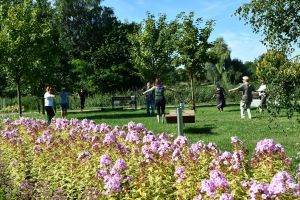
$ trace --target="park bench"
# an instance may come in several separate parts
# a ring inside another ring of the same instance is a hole
[[[136,96],[116,96],[112,97],[112,108],[114,109],[115,106],[120,105],[125,105],[134,106],[135,109],[137,109],[137,100]]]
[[[194,110],[190,110],[184,109],[182,112],[183,119],[183,123],[195,123],[195,114]],[[176,110],[171,110],[168,112],[170,113],[165,116],[166,118],[166,122],[169,123],[177,123],[177,115]]]

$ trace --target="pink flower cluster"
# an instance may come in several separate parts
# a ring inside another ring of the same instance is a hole
[[[21,118],[15,121],[8,119],[3,120],[1,127],[0,142],[0,148],[4,155],[0,159],[15,172],[25,173],[24,167],[30,166],[26,173],[32,172],[31,176],[39,177],[43,180],[50,180],[47,187],[51,188],[51,192],[55,191],[57,185],[75,183],[69,191],[63,191],[74,199],[78,199],[78,196],[73,196],[72,191],[92,191],[99,196],[107,198],[114,197],[122,199],[125,194],[127,199],[142,198],[142,194],[152,198],[163,199],[162,195],[182,194],[177,198],[194,199],[219,199],[226,200],[239,199],[242,194],[247,199],[295,199],[300,198],[299,188],[300,178],[300,164],[296,177],[298,183],[294,181],[289,170],[291,159],[287,157],[282,145],[276,143],[271,139],[266,139],[258,142],[252,160],[252,169],[248,170],[247,151],[243,146],[243,142],[236,137],[231,138],[233,152],[223,152],[218,149],[216,144],[211,142],[206,145],[202,140],[190,145],[188,138],[180,136],[176,138],[171,134],[162,133],[157,135],[146,129],[143,124],[138,124],[130,122],[122,127],[118,126],[112,127],[106,123],[98,124],[93,121],[73,119],[69,120],[63,119],[54,119],[52,124],[48,126],[46,121],[26,118]],[[61,177],[56,175],[52,182],[51,172],[43,173],[45,170],[60,169],[60,173],[65,173]],[[16,182],[20,185],[24,180],[20,177]],[[82,170],[82,177],[78,173]],[[15,187],[10,189],[15,192]]]

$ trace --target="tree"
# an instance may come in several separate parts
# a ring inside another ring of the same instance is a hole
[[[236,10],[235,14],[238,15],[251,25],[252,29],[257,33],[262,33],[264,37],[263,42],[265,45],[269,46],[273,49],[282,50],[293,50],[293,45],[300,47],[300,34],[299,30],[300,24],[300,1],[296,0],[253,0],[249,3],[245,3]]]
[[[43,8],[39,5],[45,5],[46,0],[44,1],[40,0],[36,1],[32,0],[25,0],[22,2],[14,1],[1,3],[2,8],[7,8],[0,10],[1,21],[0,38],[0,51],[1,67],[6,74],[9,80],[14,83],[17,88],[19,111],[20,117],[22,113],[21,92],[20,88],[23,83],[34,81],[33,75],[39,71],[44,69],[39,66],[43,62],[43,58],[48,54],[51,36],[51,29],[50,20],[47,16],[43,17]]]
[[[226,67],[225,65],[230,63],[231,59],[230,58],[230,51],[227,44],[225,42],[223,38],[217,38],[214,42],[213,46],[209,51],[211,57],[213,53],[214,59],[213,63],[215,68],[215,70],[213,71],[217,72],[215,77],[213,78],[218,79],[214,81],[220,81],[222,77],[223,72],[225,71]]]
[[[178,17],[178,22],[179,26],[177,34],[178,34],[177,47],[178,54],[177,65],[183,65],[188,72],[191,83],[191,88],[193,108],[195,110],[194,82],[194,77],[196,73],[203,73],[205,68],[205,64],[208,60],[208,50],[212,45],[207,41],[213,29],[214,21],[210,20],[205,23],[204,27],[201,27],[203,20],[200,18],[194,18],[194,13],[190,11],[189,16],[182,12]]]
[[[162,80],[171,72],[176,68],[173,63],[174,57],[174,38],[177,28],[176,23],[172,22],[168,23],[166,20],[166,15],[160,15],[158,20],[155,19],[155,16],[148,13],[147,15],[147,19],[142,22],[139,26],[137,31],[129,37],[132,45],[131,52],[131,59],[134,66],[138,71],[139,75],[145,80],[153,80],[160,75]]]
[[[295,111],[300,112],[300,106],[298,101],[300,97],[299,88],[294,86],[300,86],[300,63],[298,59],[291,61],[288,59],[286,55],[281,52],[277,51],[269,51],[261,56],[257,63],[257,69],[256,73],[259,78],[265,80],[266,84],[268,85],[270,106],[274,108],[273,113],[278,114],[281,109],[284,108],[288,117],[291,117]]]

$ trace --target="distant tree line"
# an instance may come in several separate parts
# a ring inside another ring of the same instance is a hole
[[[153,81],[156,77],[160,77],[165,84],[173,84],[177,82],[189,82],[192,98],[194,99],[193,86],[195,82],[220,82],[224,85],[229,84],[236,84],[240,82],[241,76],[247,75],[256,80],[256,66],[263,57],[251,62],[244,63],[237,59],[230,59],[230,49],[222,37],[211,42],[210,37],[215,25],[214,20],[205,21],[201,18],[196,18],[193,12],[187,13],[179,13],[175,19],[168,20],[165,14],[155,16],[150,13],[146,13],[145,18],[142,22],[121,22],[115,15],[112,8],[102,6],[102,0],[1,0],[0,5],[0,96],[18,96],[20,114],[22,114],[21,107],[21,95],[27,95],[42,96],[45,84],[50,84],[58,90],[63,86],[71,92],[75,92],[83,88],[91,94],[102,93],[113,93],[117,91],[134,90],[142,87],[147,80]],[[249,11],[248,7],[241,7],[236,13],[246,17]],[[273,29],[267,29],[266,34],[273,31]],[[269,35],[265,40],[270,40]]]

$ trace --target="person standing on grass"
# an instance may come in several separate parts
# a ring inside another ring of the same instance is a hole
[[[52,119],[55,115],[53,108],[53,98],[55,97],[53,88],[51,86],[47,86],[46,89],[46,91],[44,95],[45,103],[45,108],[47,113],[48,119],[48,124],[50,124]]]
[[[225,101],[224,88],[219,85],[221,84],[217,83],[216,85],[216,89],[214,97],[215,95],[216,99],[216,106],[219,112],[223,112],[223,108],[225,107]]]
[[[232,89],[230,89],[229,92],[236,91],[242,91],[242,97],[240,102],[241,118],[242,119],[246,118],[245,117],[245,110],[247,110],[249,120],[250,119],[252,118],[251,113],[250,104],[251,106],[252,98],[252,93],[254,90],[253,86],[250,84],[250,80],[248,76],[244,76],[242,77],[243,85],[242,83],[239,87]]]
[[[264,107],[266,107],[267,91],[267,87],[265,83],[264,84],[264,80],[260,80],[260,84],[261,84],[258,90],[255,90],[259,93],[260,103],[259,107],[258,107],[260,112],[262,112]]]
[[[166,88],[161,82],[159,78],[156,78],[155,83],[155,85],[149,89],[142,93],[145,94],[154,90],[155,107],[157,108],[157,120],[159,124],[161,122],[164,123],[165,115],[165,108],[166,102],[164,92]],[[171,90],[173,89],[168,88]]]
[[[63,118],[64,118],[67,116],[68,102],[69,104],[68,97],[68,93],[67,93],[65,88],[63,86],[60,93],[59,92],[60,100],[61,116]]]
[[[82,112],[85,106],[86,93],[82,88],[79,93],[80,103],[80,107]]]
[[[151,116],[154,115],[154,92],[152,91],[148,92],[145,95],[145,100],[146,108],[147,116]],[[145,85],[144,91],[146,91],[151,88],[151,84],[150,81],[148,81],[146,87]],[[150,106],[151,108],[151,114],[150,111]]]

